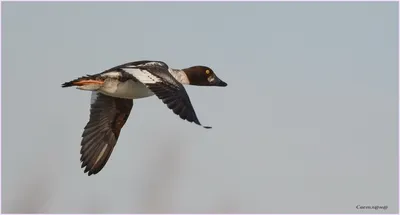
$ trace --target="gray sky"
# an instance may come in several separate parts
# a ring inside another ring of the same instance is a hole
[[[8,3],[2,5],[2,212],[79,213],[374,213],[398,213],[398,142],[397,138],[398,100],[398,3],[188,3]],[[80,136],[89,116],[90,93],[72,88],[62,89],[60,85],[81,75],[97,73],[119,64],[144,59],[161,60],[177,69],[201,64],[211,67],[221,79],[229,84],[226,88],[187,86],[187,90],[200,121],[214,127],[210,131],[180,119],[155,97],[136,100],[132,112],[107,165],[98,175],[88,177],[79,166]],[[357,210],[356,205],[388,206],[388,210]]]

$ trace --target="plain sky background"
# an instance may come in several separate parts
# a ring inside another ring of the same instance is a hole
[[[398,18],[398,3],[296,3],[270,2],[248,3],[145,3],[135,2],[113,3],[48,3],[2,2],[2,212],[7,213],[250,213],[398,213],[398,207]],[[186,86],[200,122],[214,127],[208,130],[180,119],[155,97],[137,100],[108,163],[99,174],[88,177],[80,167],[80,136],[89,117],[90,93],[72,88],[63,89],[60,84],[86,74],[93,74],[123,63],[144,59],[162,60],[175,69],[204,64],[211,67],[221,79],[229,84],[226,88]],[[388,206],[387,210],[356,210],[357,205]]]

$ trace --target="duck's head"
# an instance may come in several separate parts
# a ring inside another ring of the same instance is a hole
[[[212,69],[208,67],[204,66],[194,66],[187,68],[183,69],[188,79],[190,85],[205,86],[216,86],[223,87],[227,86],[227,83],[226,83],[216,76],[216,75]]]

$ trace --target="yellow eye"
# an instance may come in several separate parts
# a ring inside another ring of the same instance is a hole
[[[210,70],[206,70],[206,74],[209,75],[210,74]]]

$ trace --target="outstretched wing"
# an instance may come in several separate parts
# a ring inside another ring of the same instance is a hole
[[[153,93],[167,105],[169,109],[170,109],[182,119],[191,122],[193,122],[205,128],[212,128],[209,126],[203,126],[199,121],[197,117],[188,95],[185,89],[182,84],[175,79],[168,71],[168,67],[165,63],[161,62],[149,62],[144,64],[136,65],[127,65],[122,68],[148,87]]]
[[[128,118],[133,105],[133,99],[124,99],[112,97],[96,92],[92,92],[90,113],[90,117],[89,121],[85,127],[82,135],[81,148],[80,152],[81,156],[82,168],[85,167],[84,172],[88,172],[88,176],[98,173],[106,164],[115,146],[122,128]]]

